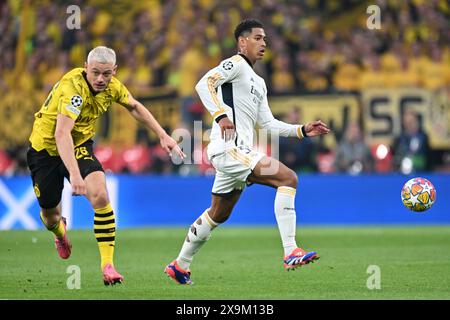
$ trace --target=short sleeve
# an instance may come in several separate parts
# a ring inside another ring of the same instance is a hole
[[[59,100],[58,107],[58,113],[65,115],[75,120],[77,119],[81,112],[81,110],[85,102],[81,94],[74,86],[70,81],[65,81],[61,83],[61,90],[62,92]]]

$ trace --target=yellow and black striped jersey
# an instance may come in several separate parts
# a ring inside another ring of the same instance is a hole
[[[95,92],[87,81],[86,74],[83,68],[75,68],[63,76],[60,81],[56,83],[40,109],[35,115],[35,120],[30,138],[31,145],[35,150],[40,151],[46,149],[50,155],[58,155],[54,133],[55,135],[56,122],[57,114],[63,114],[73,119],[75,123],[71,133],[75,147],[80,145],[95,135],[95,124],[100,115],[107,111],[114,101],[124,106],[129,105],[129,92],[125,86],[117,79],[113,77],[108,86],[103,92]]]

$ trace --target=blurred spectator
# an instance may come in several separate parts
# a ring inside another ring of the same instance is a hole
[[[399,137],[396,138],[394,142],[394,160],[396,169],[405,174],[418,171],[423,171],[429,169],[428,164],[428,153],[429,149],[428,140],[428,136],[421,128],[418,115],[413,110],[406,110],[402,119],[403,123],[402,132]]]
[[[317,61],[318,57],[311,57],[307,54],[303,52],[299,52],[296,56],[296,63],[298,67],[295,71],[295,75],[297,76],[297,80],[301,89],[305,91],[325,91],[329,86],[329,82],[327,78],[328,74],[327,65],[327,61],[325,64],[321,64]]]
[[[398,57],[400,65],[400,69],[394,72],[390,73],[386,73],[386,82],[389,87],[398,88],[404,88],[409,87],[413,88],[420,85],[420,80],[419,73],[411,67],[408,58],[407,54],[403,54]]]
[[[450,41],[449,24],[450,8],[446,0],[374,1],[382,10],[382,29],[368,30],[360,1],[354,0],[331,1],[245,0],[160,1],[148,0],[137,1],[74,0],[70,3],[82,7],[81,29],[70,30],[66,27],[67,3],[63,1],[9,1],[0,1],[0,95],[21,87],[18,91],[44,99],[55,80],[70,68],[82,66],[89,48],[102,44],[113,47],[117,51],[118,77],[134,92],[144,96],[176,94],[180,100],[181,118],[189,126],[201,116],[195,100],[194,85],[204,72],[237,51],[232,29],[241,19],[253,16],[262,19],[269,40],[266,54],[257,71],[269,82],[270,94],[284,94],[292,92],[325,92],[380,88],[419,87],[435,91],[450,88]],[[0,136],[3,148],[9,139]]]
[[[196,94],[195,94],[191,103],[187,105],[187,112],[191,113],[190,114],[190,117],[192,121],[202,121],[205,114],[205,108],[198,95]]]
[[[355,91],[360,89],[360,85],[361,69],[352,59],[348,58],[340,65],[337,69],[333,79],[333,82],[336,89],[344,91]]]
[[[294,86],[294,79],[289,62],[288,56],[281,55],[274,59],[274,67],[271,81],[272,83],[271,89],[272,89],[274,93],[278,93],[293,92]]]
[[[386,87],[388,75],[382,72],[381,68],[380,59],[378,55],[372,54],[368,56],[365,62],[366,64],[366,69],[362,72],[361,77],[361,84],[360,82],[361,89],[380,88],[384,88]]]
[[[199,79],[199,75],[201,72],[203,66],[202,57],[201,59],[202,54],[200,48],[200,46],[191,48],[184,53],[181,58],[180,67],[180,84],[178,91],[180,97],[181,105],[181,112],[183,121],[185,121],[188,126],[193,126],[194,116],[190,110],[191,106],[195,103],[195,86]]]
[[[345,130],[344,136],[338,145],[335,160],[335,167],[338,172],[346,172],[352,174],[358,174],[368,172],[372,172],[374,167],[374,161],[370,149],[364,140],[360,126],[356,123],[350,123]]]
[[[293,170],[297,172],[313,172],[317,171],[317,166],[315,161],[316,151],[314,143],[312,139],[305,138],[300,140],[296,137],[279,137],[279,157],[280,161]],[[302,123],[301,112],[298,107],[293,107],[286,115],[283,120],[287,123],[296,124]]]
[[[376,1],[383,11],[382,29],[375,31],[367,29],[365,19],[353,13],[359,10],[358,1],[346,0],[328,4],[324,1],[240,1],[232,0],[225,2],[219,0],[197,1],[143,1],[138,5],[130,0],[106,6],[104,1],[89,0],[84,2],[77,0],[72,3],[83,6],[82,29],[70,30],[65,27],[66,10],[64,2],[34,1],[29,2],[31,18],[21,25],[19,19],[24,2],[3,1],[0,5],[0,31],[2,35],[0,46],[2,57],[0,73],[17,65],[15,50],[20,46],[26,50],[26,59],[37,54],[41,62],[34,75],[39,80],[58,58],[63,58],[66,65],[67,57],[60,57],[61,50],[68,53],[70,67],[79,66],[89,48],[101,44],[113,46],[118,52],[118,66],[128,65],[128,59],[134,59],[136,85],[144,87],[164,87],[168,82],[174,64],[179,68],[179,79],[176,83],[178,93],[188,104],[192,93],[192,86],[203,66],[207,69],[236,51],[231,29],[241,19],[250,15],[262,17],[269,40],[268,49],[262,67],[270,80],[273,92],[284,92],[298,89],[307,90],[323,90],[335,88],[342,90],[357,90],[360,86],[361,67],[369,55],[377,57],[374,62],[379,63],[381,70],[390,74],[412,70],[411,74],[425,80],[420,84],[432,90],[441,87],[448,71],[448,58],[450,38],[448,20],[449,8],[444,1],[409,1],[404,3],[393,1]],[[21,29],[16,26],[23,26],[26,30],[24,44],[19,41]],[[122,19],[113,19],[119,13]],[[379,67],[372,67],[377,73]]]
[[[446,81],[448,76],[450,72],[450,66],[443,61],[443,57],[441,48],[434,42],[431,46],[430,53],[431,59],[427,59],[426,66],[423,70],[421,79],[424,87],[432,91],[441,89],[445,87]]]

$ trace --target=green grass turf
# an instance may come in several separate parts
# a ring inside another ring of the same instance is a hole
[[[252,228],[243,227],[239,228],[225,226],[215,230],[211,239],[196,256],[191,268],[194,286],[181,286],[176,284],[163,273],[164,266],[176,257],[186,234],[186,228],[119,229],[117,233],[115,263],[119,272],[125,276],[125,284],[105,288],[102,282],[97,245],[92,232],[75,230],[68,232],[74,248],[69,260],[61,260],[57,255],[51,234],[46,231],[0,231],[0,299],[232,299],[446,299],[450,299],[450,230],[449,226],[320,228],[316,227],[299,228],[297,233],[299,242],[304,248],[317,250],[322,258],[318,262],[304,266],[293,272],[284,271],[281,258],[282,254],[280,239],[276,227]],[[68,290],[66,282],[71,275],[65,271],[71,265],[78,265],[81,271],[81,290]],[[378,265],[381,271],[381,289],[368,290],[366,284],[370,274],[366,272],[370,265]]]

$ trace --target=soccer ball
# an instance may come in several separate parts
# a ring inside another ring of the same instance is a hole
[[[420,177],[416,177],[411,179],[405,183],[402,189],[401,194],[401,198],[404,205],[411,210],[415,212],[422,212],[427,210],[431,208],[434,203],[436,199],[436,190],[432,183],[428,180],[424,178]]]

